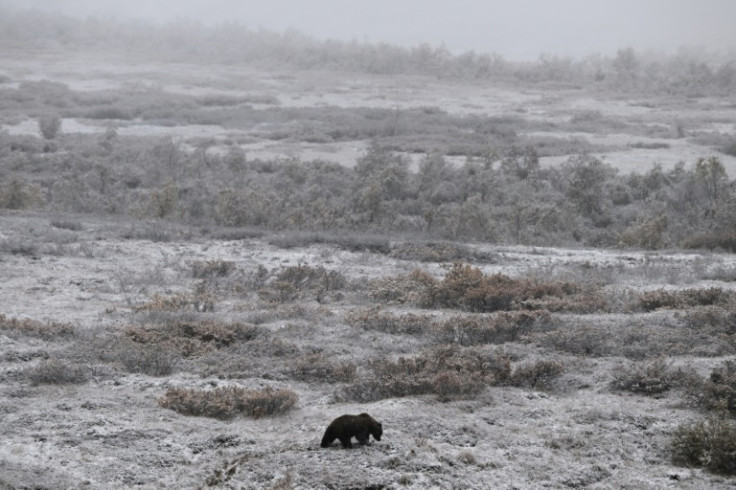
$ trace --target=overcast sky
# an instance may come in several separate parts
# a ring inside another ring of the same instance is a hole
[[[614,54],[617,49],[629,47],[644,51],[651,49],[672,52],[681,47],[701,47],[726,51],[736,49],[736,0],[0,0],[0,5],[38,8],[79,16],[113,16],[138,18],[156,22],[192,19],[209,24],[234,20],[251,27],[281,31],[292,28],[321,39],[326,38],[390,43],[411,46],[425,42],[435,45],[443,44],[454,53],[469,50],[498,53],[511,60],[534,60],[541,54],[580,57],[591,53]]]

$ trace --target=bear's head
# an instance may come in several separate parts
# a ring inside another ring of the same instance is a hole
[[[377,422],[376,422],[372,428],[371,433],[372,435],[376,441],[380,441],[381,440],[382,430],[382,424]]]

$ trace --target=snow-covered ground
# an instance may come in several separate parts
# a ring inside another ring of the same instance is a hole
[[[349,252],[325,245],[278,249],[264,237],[225,241],[164,224],[172,239],[162,243],[134,237],[142,223],[86,217],[4,212],[0,217],[0,312],[4,317],[73,324],[75,334],[47,339],[0,327],[0,486],[12,488],[194,488],[210,484],[226,488],[732,488],[735,480],[671,464],[668,445],[675,426],[698,415],[677,390],[654,397],[611,391],[609,384],[616,369],[636,361],[618,356],[579,356],[524,340],[495,346],[521,364],[539,358],[553,359],[565,365],[564,375],[548,390],[491,386],[472,399],[441,402],[433,395],[385,399],[369,403],[335,402],[340,383],[293,379],[287,368],[297,356],[318,351],[356,364],[360,370],[376,355],[414,355],[427,346],[424,338],[362,331],[348,322],[350,312],[373,308],[403,311],[412,307],[377,303],[356,285],[320,303],[308,296],[285,304],[266,303],[254,295],[220,286],[213,313],[179,312],[224,322],[252,321],[260,314],[259,324],[289,352],[270,355],[261,347],[235,346],[210,359],[252,365],[246,376],[205,375],[205,358],[189,360],[169,375],[159,377],[125,371],[118,363],[102,361],[105,339],[122,328],[156,319],[143,316],[137,309],[156,294],[164,296],[194,291],[199,280],[191,275],[192,262],[232,261],[235,277],[263,267],[272,272],[300,264],[337,271],[353,282],[396,276],[417,268],[441,275],[439,264],[411,262],[365,252]],[[733,283],[714,281],[713,276],[736,270],[734,256],[706,253],[651,253],[474,245],[494,254],[493,262],[476,264],[488,273],[500,272],[519,277],[542,275],[585,281],[586,270],[612,291],[671,288],[733,287]],[[228,421],[181,415],[156,404],[169,387],[209,389],[218,386],[287,388],[299,394],[298,406],[282,415],[257,419],[238,417]],[[365,447],[319,449],[319,442],[326,425],[338,414],[368,412],[384,424],[384,438]],[[649,327],[666,323],[670,313],[622,314],[562,316],[560,321],[572,325],[582,322],[606,332],[638,322]],[[50,358],[84,366],[89,375],[82,384],[32,384],[28,372]],[[677,365],[688,364],[705,374],[723,358],[681,355],[670,358]],[[433,310],[415,310],[431,316]],[[67,223],[66,229],[51,224]]]

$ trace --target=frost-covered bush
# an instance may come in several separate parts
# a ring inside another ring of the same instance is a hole
[[[713,409],[725,409],[731,412],[736,412],[736,360],[726,360],[721,366],[716,368],[712,371],[709,380],[703,385],[703,402],[706,408]]]
[[[534,363],[520,366],[515,369],[509,380],[510,385],[538,389],[546,389],[551,388],[554,382],[564,371],[564,366],[557,361],[541,360]]]
[[[503,354],[474,349],[462,349],[455,345],[443,345],[426,351],[416,357],[402,357],[395,361],[384,359],[374,360],[368,365],[371,373],[357,380],[342,390],[342,395],[351,400],[366,402],[392,397],[416,396],[426,394],[436,394],[440,400],[455,398],[469,398],[478,394],[487,386],[500,384],[506,381],[510,374],[510,359]]]
[[[203,416],[221,419],[229,419],[239,414],[255,418],[277,415],[289,410],[298,402],[298,395],[292,391],[285,389],[275,389],[271,387],[267,387],[261,390],[249,390],[238,387],[231,386],[227,387],[219,387],[212,390],[201,390],[176,388],[167,390],[166,394],[157,401],[162,408],[168,408],[184,415]]]
[[[38,366],[28,371],[28,378],[31,383],[35,385],[44,384],[81,384],[88,380],[86,367],[57,359],[42,361]]]
[[[62,122],[60,117],[56,115],[47,115],[45,116],[39,117],[38,122],[39,130],[41,134],[45,139],[50,140],[54,139],[57,135],[61,128]]]
[[[351,362],[338,362],[323,354],[310,354],[299,357],[295,360],[289,370],[289,374],[295,379],[302,381],[345,382],[352,381],[355,377],[357,369],[355,364]]]
[[[713,472],[732,475],[736,474],[736,423],[722,414],[716,414],[692,423],[680,425],[674,433],[671,442],[672,458],[674,463],[689,466],[702,467]]]
[[[677,374],[662,357],[644,366],[637,365],[631,368],[620,368],[614,375],[614,379],[611,383],[611,387],[615,390],[626,391],[649,395],[655,395],[669,390],[677,383]]]

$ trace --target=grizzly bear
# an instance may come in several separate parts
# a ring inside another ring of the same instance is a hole
[[[380,441],[382,433],[382,424],[378,422],[365,412],[358,415],[343,415],[333,420],[327,428],[321,442],[321,448],[329,447],[335,439],[339,439],[344,448],[352,448],[351,438],[355,437],[361,445],[367,444],[369,440],[369,435],[372,435],[376,441]]]

